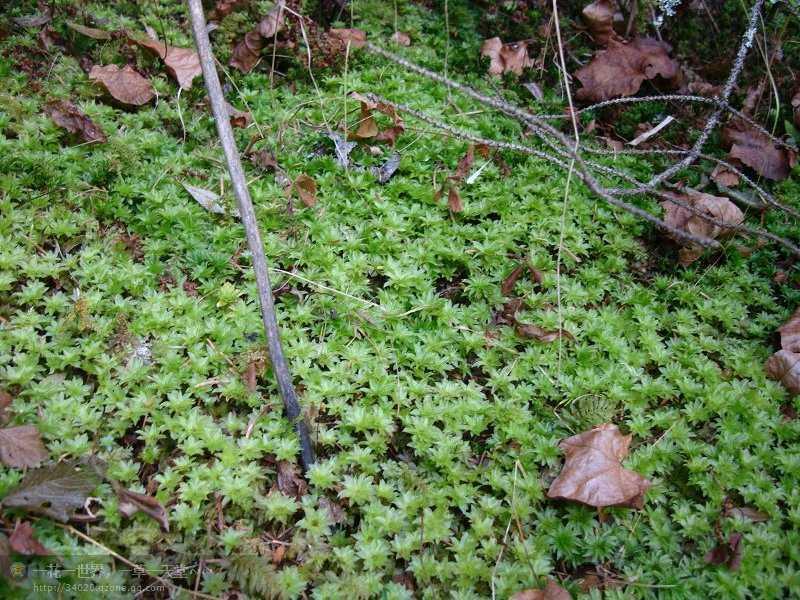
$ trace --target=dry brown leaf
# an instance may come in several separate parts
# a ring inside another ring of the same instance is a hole
[[[332,28],[328,31],[330,36],[344,44],[350,43],[350,46],[354,48],[360,48],[364,46],[367,40],[366,34],[363,30],[351,28]]]
[[[0,461],[7,466],[15,468],[32,467],[36,466],[48,458],[49,454],[43,444],[38,429],[30,424],[22,426],[0,429]]]
[[[606,46],[611,39],[620,39],[614,30],[615,15],[621,17],[615,0],[596,0],[583,9],[582,14],[584,20],[594,41],[601,46]]]
[[[465,155],[460,159],[458,164],[454,173],[450,178],[457,181],[462,181],[468,176],[474,162],[474,154],[475,148],[473,144],[469,144]]]
[[[743,222],[744,216],[741,210],[727,198],[699,192],[688,188],[685,194],[679,194],[671,192],[665,192],[665,194],[719,221],[731,226],[736,226]],[[728,227],[723,227],[702,219],[699,215],[684,207],[667,200],[661,203],[664,213],[664,219],[667,224],[675,228],[697,236],[712,239],[727,235],[734,231]],[[690,264],[702,254],[702,249],[699,245],[689,243],[681,250],[680,262],[684,267]],[[683,243],[685,241],[675,237],[676,241]]]
[[[104,143],[108,140],[102,129],[97,125],[84,113],[69,101],[62,100],[49,103],[44,107],[44,111],[56,125],[79,137],[83,142],[90,143]]]
[[[246,128],[252,121],[252,114],[248,111],[240,111],[226,101],[225,102],[225,106],[229,115],[229,119],[232,127],[237,128]]]
[[[765,371],[768,377],[781,383],[789,392],[796,395],[800,393],[800,354],[795,353],[784,350],[779,350],[768,359],[765,365]]]
[[[114,485],[119,501],[119,509],[122,514],[129,518],[138,512],[142,512],[157,521],[165,532],[169,532],[169,523],[166,509],[153,497],[126,489],[118,485]]]
[[[551,343],[560,338],[565,338],[571,340],[575,339],[573,335],[568,331],[564,329],[548,330],[536,325],[520,323],[516,322],[515,329],[518,335],[525,338],[532,339],[545,343]]]
[[[194,78],[202,74],[202,70],[198,54],[193,49],[168,46],[163,42],[152,37],[142,38],[137,37],[127,31],[127,37],[132,43],[149,50],[162,60],[168,72],[178,83],[181,88],[190,90]]]
[[[411,41],[410,36],[406,33],[400,31],[396,31],[391,37],[391,41],[399,45],[404,46],[411,46]]]
[[[284,558],[286,551],[287,546],[280,544],[271,550],[271,561],[273,565],[277,566],[281,564]]]
[[[450,211],[454,213],[458,213],[463,212],[463,204],[461,199],[460,194],[455,186],[450,186],[448,193],[448,207]]]
[[[208,14],[208,21],[220,21],[229,14],[235,10],[247,4],[248,0],[218,0],[215,6]]]
[[[769,515],[765,513],[749,507],[730,507],[725,509],[723,516],[730,518],[739,518],[757,523],[761,522],[765,522],[769,520]]]
[[[250,72],[258,62],[265,40],[274,40],[275,36],[284,28],[285,14],[284,8],[285,4],[284,0],[279,0],[254,29],[245,34],[241,42],[236,45],[232,53],[230,64],[244,73]]]
[[[304,205],[308,207],[314,207],[317,201],[316,192],[317,190],[315,181],[312,178],[305,174],[299,174],[291,186],[297,193]]]
[[[501,285],[501,293],[505,296],[509,296],[513,290],[516,283],[528,267],[527,263],[521,263],[504,279]]]
[[[541,589],[529,589],[518,592],[513,595],[509,600],[571,600],[572,598],[569,592],[558,584],[553,579],[549,579],[546,586]]]
[[[343,508],[337,503],[324,497],[319,500],[319,506],[327,512],[331,523],[335,524],[340,524],[346,522],[346,516]]]
[[[800,307],[798,307],[785,323],[778,329],[780,335],[781,347],[782,349],[797,353],[800,353]]]
[[[559,445],[566,455],[564,467],[558,477],[553,482],[548,491],[548,498],[573,500],[595,507],[609,507],[614,506],[636,508],[642,508],[644,493],[652,483],[637,473],[624,468],[620,462],[628,455],[631,436],[622,435],[616,425],[604,424],[561,441]]]
[[[718,164],[713,170],[710,176],[713,181],[728,188],[736,187],[740,182],[739,175],[723,166]]]
[[[791,104],[793,108],[793,119],[796,126],[800,127],[800,88],[798,88],[791,100]]]
[[[90,79],[103,85],[110,95],[116,100],[124,104],[135,106],[141,106],[151,101],[155,96],[155,91],[149,80],[133,69],[130,65],[126,65],[121,69],[116,65],[112,64],[104,66],[94,65],[89,74]]]
[[[48,556],[53,554],[35,537],[35,532],[29,522],[22,521],[17,523],[9,539],[11,549],[20,554],[27,556]]]
[[[288,461],[279,461],[277,465],[277,487],[280,492],[288,496],[299,499],[306,494],[308,490],[308,486],[306,482],[298,472],[295,464]]]
[[[631,96],[637,92],[645,80],[663,79],[672,87],[676,86],[680,79],[680,68],[677,62],[669,57],[669,46],[663,42],[649,38],[638,38],[629,43],[624,43],[613,39],[609,41],[607,49],[598,51],[588,65],[578,70],[574,75],[584,86],[576,92],[576,98],[581,101],[598,102],[621,96]]]
[[[85,36],[98,40],[110,40],[112,37],[112,32],[86,26],[70,21],[66,21],[67,26],[77,32]]]
[[[491,75],[499,75],[509,72],[513,73],[517,75],[521,75],[524,69],[535,66],[535,61],[528,56],[527,41],[514,42],[504,44],[499,37],[496,37],[485,40],[480,50],[480,54],[489,58],[490,62],[488,73]]]
[[[722,139],[730,148],[729,155],[768,179],[779,181],[786,179],[797,161],[795,153],[785,148],[777,146],[763,133],[737,120],[726,127],[722,131]]]
[[[8,408],[13,401],[13,397],[8,392],[4,390],[0,390],[0,423],[4,424],[8,422],[10,416]]]
[[[731,533],[727,541],[721,541],[710,551],[705,555],[705,562],[709,564],[727,566],[730,571],[737,571],[741,565],[742,553],[741,541],[742,535],[738,533]]]

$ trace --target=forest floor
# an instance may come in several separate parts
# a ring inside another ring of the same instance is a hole
[[[202,79],[180,92],[159,61],[118,36],[96,40],[65,26],[68,19],[110,31],[152,28],[176,47],[193,47],[183,2],[156,2],[83,3],[71,13],[61,1],[44,37],[40,27],[15,27],[9,19],[37,12],[35,2],[18,2],[0,35],[0,387],[10,404],[3,417],[11,425],[36,425],[50,461],[99,457],[106,470],[80,517],[67,524],[5,504],[1,523],[8,536],[26,520],[51,556],[12,556],[27,572],[0,584],[4,597],[50,597],[47,565],[91,557],[106,566],[86,580],[69,571],[58,581],[96,585],[65,591],[66,597],[131,597],[132,563],[189,590],[213,597],[350,598],[502,598],[555,581],[577,598],[784,598],[800,589],[800,467],[798,405],[762,368],[774,349],[775,331],[800,302],[796,268],[777,247],[733,237],[686,268],[678,264],[678,247],[647,223],[610,208],[578,182],[539,158],[502,151],[494,160],[476,153],[469,177],[457,182],[460,208],[436,195],[469,146],[407,115],[395,145],[359,142],[343,168],[325,129],[356,128],[364,116],[349,92],[380,94],[490,139],[525,140],[519,123],[363,49],[307,69],[303,49],[279,48],[271,77],[270,50],[248,75],[227,66],[232,46],[272,5],[258,1],[225,17],[212,37],[231,105],[251,115],[246,127],[235,129],[239,147],[257,160],[244,163],[269,262],[284,346],[315,445],[318,462],[303,476],[293,427],[285,420],[266,354],[254,278]],[[387,48],[395,28],[410,34],[411,44],[393,51],[440,72],[447,54],[449,75],[491,93],[507,79],[491,80],[480,61],[481,9],[450,1],[450,14],[415,3],[355,2],[352,23]],[[603,423],[614,423],[633,438],[625,466],[651,481],[641,509],[590,507],[546,497],[565,460],[558,441]],[[84,62],[134,64],[151,79],[159,97],[137,109],[119,107],[87,75]],[[69,137],[48,115],[48,102],[70,100],[105,132],[105,143],[84,143]],[[601,160],[646,178],[666,163],[651,159],[605,156]],[[119,486],[155,498],[150,513],[130,515]],[[791,178],[770,187],[780,201],[800,209],[800,184]],[[220,214],[203,209],[183,185],[219,193]],[[25,470],[2,466],[0,499],[22,482]],[[396,151],[400,167],[384,184],[368,167],[383,165]],[[563,110],[565,102],[557,85],[545,89],[543,111]],[[510,83],[504,96],[537,110],[537,101]],[[140,576],[148,597],[167,597],[158,580]],[[618,116],[632,135],[643,110]],[[298,179],[306,194],[285,194],[285,181]],[[781,234],[797,233],[790,220],[772,219]],[[391,127],[390,117],[376,113],[379,128]],[[125,560],[100,560],[109,548]],[[280,167],[264,169],[268,151]]]

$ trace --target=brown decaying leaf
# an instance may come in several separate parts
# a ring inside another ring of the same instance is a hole
[[[78,136],[83,142],[90,143],[105,143],[107,138],[103,130],[75,105],[71,102],[63,100],[48,103],[44,108],[44,112],[48,115],[55,124],[72,134]]]
[[[297,472],[297,467],[294,463],[287,461],[279,461],[277,465],[277,486],[279,491],[285,495],[299,499],[307,493],[308,489],[308,485],[301,475]]]
[[[765,371],[768,377],[781,382],[791,394],[800,395],[800,306],[778,330],[780,335],[781,349],[770,357],[765,364]]]
[[[520,337],[536,340],[545,343],[551,343],[560,338],[565,338],[571,340],[575,339],[573,335],[568,331],[563,329],[548,330],[536,325],[520,323],[518,321],[515,326],[515,330]]]
[[[346,522],[346,516],[343,508],[337,503],[324,497],[319,500],[319,506],[327,512],[331,523],[336,524],[340,524]]]
[[[732,226],[742,224],[744,216],[741,210],[727,198],[704,193],[687,188],[686,193],[680,194],[665,191],[666,195],[686,204],[719,221]],[[684,207],[666,200],[660,204],[664,210],[664,219],[667,224],[675,228],[697,236],[713,239],[730,234],[733,230],[727,227],[722,227],[703,219],[699,215]],[[696,260],[702,253],[702,248],[694,244],[688,244],[681,251],[679,261],[683,266],[687,266]],[[682,241],[678,237],[675,241]]]
[[[631,436],[622,435],[615,424],[604,424],[582,433],[562,440],[559,445],[566,455],[564,467],[558,477],[552,483],[547,494],[549,498],[572,500],[596,507],[619,507],[642,508],[644,493],[652,483],[637,473],[624,468],[620,462],[628,455]]]
[[[798,127],[800,127],[800,88],[798,88],[791,100],[791,104],[793,108],[793,118],[794,124]]]
[[[152,518],[159,523],[164,532],[169,532],[169,523],[166,509],[153,497],[126,489],[118,485],[114,485],[119,501],[119,509],[122,514],[129,518],[138,512],[142,512]]]
[[[271,561],[273,565],[277,566],[281,564],[284,558],[286,551],[287,546],[280,544],[271,549]]]
[[[198,54],[193,49],[170,46],[153,37],[141,38],[127,31],[127,37],[132,43],[149,50],[162,60],[168,72],[178,83],[181,88],[190,90],[194,78],[202,74],[202,70]]]
[[[285,4],[284,0],[279,0],[254,29],[246,33],[241,42],[235,46],[229,64],[244,73],[250,72],[258,62],[265,40],[272,40],[284,28],[285,14],[284,8]]]
[[[650,80],[660,77],[671,87],[677,86],[680,79],[680,68],[677,62],[669,57],[669,46],[663,42],[649,38],[638,38],[626,44],[611,38],[606,49],[597,52],[590,63],[577,71],[574,75],[584,86],[576,92],[576,98],[581,101],[597,102],[621,96],[631,96],[637,92],[645,80]]]
[[[528,267],[527,263],[521,263],[516,267],[512,271],[503,281],[501,285],[501,293],[505,296],[509,296],[513,290],[516,283]]]
[[[230,13],[247,4],[248,0],[218,0],[215,6],[208,14],[208,21],[220,21]]]
[[[70,21],[66,21],[66,25],[71,29],[85,36],[98,40],[110,40],[112,37],[112,32],[86,26]]]
[[[349,43],[352,48],[360,48],[364,46],[367,40],[366,34],[363,30],[352,28],[331,28],[329,31],[329,35],[344,44]]]
[[[451,186],[448,191],[448,207],[450,211],[454,213],[458,213],[463,212],[463,206],[460,194],[455,186]]]
[[[785,148],[777,146],[763,133],[740,121],[736,121],[722,129],[722,138],[724,143],[730,147],[729,156],[748,166],[762,176],[772,180],[779,181],[786,179],[795,165],[797,158],[795,153]]]
[[[729,188],[733,188],[739,185],[740,181],[739,175],[732,171],[721,165],[717,165],[713,170],[710,177],[714,182]]]
[[[36,28],[41,27],[49,23],[52,19],[52,10],[49,6],[43,13],[24,16],[14,18],[13,21],[17,26],[25,28]]]
[[[311,207],[315,206],[317,199],[316,194],[317,190],[315,181],[312,178],[305,174],[301,174],[297,176],[292,184],[292,188],[296,191],[300,199],[306,207]]]
[[[613,28],[615,16],[619,11],[615,0],[596,0],[585,7],[582,12],[582,16],[593,39],[599,46],[606,46],[611,39],[620,39]]]
[[[29,522],[22,521],[17,523],[10,537],[9,542],[11,549],[20,554],[27,556],[48,556],[53,554],[36,538],[33,528]]]
[[[406,33],[400,31],[396,31],[391,37],[391,41],[397,44],[402,46],[406,46],[406,47],[411,45],[411,41],[410,36]]]
[[[756,523],[769,521],[769,516],[765,513],[749,507],[730,507],[725,509],[723,516],[731,518],[738,518],[751,521]]]
[[[716,565],[726,565],[730,571],[737,571],[741,565],[742,553],[742,549],[741,545],[742,535],[738,533],[731,533],[726,541],[721,541],[711,550],[706,554],[704,559],[706,563]]]
[[[155,96],[155,91],[149,80],[133,69],[130,65],[125,65],[121,70],[116,64],[101,66],[97,65],[93,66],[89,74],[90,79],[103,85],[110,95],[116,100],[124,104],[135,106],[141,106],[151,101]]]
[[[404,123],[394,107],[380,102],[375,102],[354,91],[350,96],[360,102],[360,116],[357,130],[349,134],[349,139],[365,140],[373,138],[378,142],[385,141],[394,147],[397,137],[405,131]],[[392,126],[381,132],[373,116],[373,110],[377,110],[391,118],[393,122]]]
[[[535,66],[535,61],[528,56],[527,41],[514,42],[504,44],[499,37],[496,37],[485,40],[480,51],[480,55],[490,58],[490,64],[487,72],[491,75],[499,75],[510,72],[520,76],[524,69]]]
[[[10,417],[8,408],[13,401],[13,397],[8,392],[4,390],[0,390],[0,423],[4,424],[7,423]]]
[[[515,593],[509,600],[571,600],[571,596],[569,592],[558,584],[553,579],[549,579],[546,586],[541,589],[528,589]]]
[[[0,460],[7,466],[15,468],[31,467],[36,466],[48,458],[49,454],[43,444],[38,429],[30,424],[22,426],[0,429]]]
[[[225,104],[229,117],[230,122],[232,127],[237,128],[245,128],[249,126],[252,121],[252,116],[250,112],[246,111],[240,111],[226,101]]]
[[[92,468],[77,461],[72,461],[53,464],[29,471],[17,487],[5,496],[2,501],[4,507],[19,508],[43,514],[60,521],[65,522],[73,516],[74,511],[83,507],[88,497],[99,483],[99,478]]]

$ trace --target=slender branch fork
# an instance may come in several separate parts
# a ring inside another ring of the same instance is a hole
[[[420,75],[456,90],[527,125],[546,147],[546,151],[515,143],[484,139],[446,124],[409,107],[380,98],[382,102],[392,105],[455,137],[498,148],[516,151],[540,157],[566,171],[573,162],[579,177],[589,189],[607,203],[627,211],[655,225],[673,236],[702,246],[720,248],[719,242],[677,229],[644,209],[624,201],[618,196],[650,194],[673,203],[696,215],[701,219],[718,226],[752,235],[778,243],[800,257],[800,248],[791,241],[759,228],[728,224],[657,188],[659,184],[670,186],[668,179],[682,169],[690,166],[699,158],[725,165],[724,161],[702,154],[702,148],[724,112],[729,112],[762,130],[762,128],[729,104],[729,99],[741,72],[747,52],[751,45],[764,0],[756,0],[751,9],[748,28],[743,35],[731,73],[724,87],[721,98],[709,99],[693,96],[669,95],[663,98],[707,103],[716,107],[693,148],[687,151],[629,151],[625,153],[676,155],[684,158],[646,182],[641,182],[623,171],[583,159],[581,150],[600,155],[606,152],[579,147],[546,121],[554,119],[558,115],[536,115],[495,96],[487,96],[476,90],[409,61],[370,42],[365,43],[366,49]],[[794,216],[799,216],[796,210],[780,203],[746,176],[744,180],[765,200],[767,207],[776,208]],[[593,171],[613,176],[633,184],[632,188],[605,188],[596,180]],[[645,101],[649,99],[663,99],[656,97],[614,100],[587,107],[584,111],[620,102]]]
[[[216,69],[201,0],[187,0],[190,12],[193,33],[212,110],[218,133],[224,152],[247,241],[251,253],[261,308],[263,324],[267,339],[270,359],[288,419],[294,424],[300,443],[302,467],[306,470],[314,463],[315,459],[308,428],[302,414],[294,388],[290,371],[282,349],[264,249],[251,199],[228,117],[225,101]]]

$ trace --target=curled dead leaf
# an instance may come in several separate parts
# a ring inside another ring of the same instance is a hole
[[[458,189],[454,186],[450,185],[448,192],[448,207],[450,211],[454,213],[458,213],[463,212],[463,204]]]
[[[704,559],[707,564],[720,565],[725,565],[730,571],[737,571],[741,565],[742,553],[742,549],[741,545],[742,535],[738,533],[731,533],[726,541],[721,541],[711,550],[706,554]]]
[[[546,586],[541,589],[528,589],[518,592],[511,596],[510,600],[571,600],[572,598],[569,592],[558,584],[555,580],[549,579]]]
[[[768,377],[779,382],[792,394],[796,395],[800,394],[800,354],[781,349],[770,357],[766,362],[764,368]]]
[[[781,181],[788,177],[796,163],[797,157],[795,153],[786,148],[775,145],[769,137],[763,133],[740,121],[735,121],[722,129],[722,138],[724,143],[730,147],[729,155],[733,159],[737,160],[751,168],[762,176],[775,181]]]
[[[315,206],[317,199],[316,195],[317,189],[315,181],[312,178],[305,174],[301,174],[297,176],[292,184],[292,189],[297,192],[298,196],[305,206],[310,207]]]
[[[510,72],[520,76],[524,69],[530,67],[534,67],[536,63],[528,55],[528,41],[513,42],[504,44],[498,36],[484,41],[480,51],[481,56],[489,57],[490,64],[487,72],[491,75],[499,75]]]
[[[515,326],[515,330],[520,337],[536,340],[545,343],[551,343],[560,338],[565,338],[574,341],[574,337],[569,331],[562,329],[548,330],[536,325],[520,323],[518,321]]]
[[[36,538],[34,530],[29,522],[22,521],[17,523],[9,539],[11,549],[20,554],[27,556],[49,556],[53,554]]]
[[[126,489],[118,485],[114,485],[119,501],[119,509],[122,514],[129,518],[138,512],[142,512],[157,521],[165,532],[169,532],[169,524],[166,509],[153,497]]]
[[[101,66],[97,65],[93,66],[89,74],[90,79],[101,84],[114,99],[124,104],[135,106],[141,106],[151,101],[155,96],[155,91],[149,80],[134,70],[130,65],[125,65],[121,70],[116,64]]]
[[[505,296],[509,296],[513,290],[516,283],[528,267],[527,263],[521,263],[516,267],[512,271],[503,281],[501,285],[501,293]]]
[[[800,306],[779,329],[781,348],[791,352],[800,353]]]
[[[624,43],[611,38],[606,49],[597,52],[590,63],[577,71],[574,76],[581,82],[583,87],[576,92],[576,98],[581,101],[598,102],[621,96],[631,96],[637,92],[644,81],[659,78],[671,87],[678,86],[681,74],[679,64],[669,57],[669,47],[666,43],[649,38],[638,38],[629,43]]]
[[[299,473],[295,464],[288,461],[279,461],[277,465],[277,487],[280,492],[288,496],[299,499],[307,493],[308,489],[307,483]]]
[[[739,175],[723,166],[718,164],[713,170],[710,177],[714,182],[729,188],[733,188],[739,185],[740,181]]]
[[[279,0],[254,29],[246,33],[241,42],[236,45],[229,64],[244,73],[250,72],[258,62],[265,40],[274,40],[275,36],[284,29],[285,13],[285,0]]]
[[[619,11],[615,0],[596,0],[585,7],[582,12],[582,16],[593,39],[599,46],[606,46],[611,39],[620,39],[614,30],[614,25],[615,19],[619,20],[623,17]]]
[[[44,107],[44,111],[51,119],[55,124],[80,138],[83,142],[90,143],[105,143],[107,138],[103,130],[75,105],[71,102],[62,100],[49,103]]]
[[[66,25],[71,29],[87,37],[98,40],[110,40],[112,37],[112,32],[86,26],[70,21],[66,21]]]
[[[245,128],[249,126],[252,121],[252,116],[250,112],[246,111],[240,111],[226,101],[225,106],[229,115],[229,119],[232,127],[237,128]]]
[[[127,38],[134,44],[149,50],[159,58],[164,64],[168,73],[176,80],[181,88],[190,90],[194,78],[202,74],[199,56],[193,49],[170,46],[152,36],[145,38],[141,38],[126,31]]]
[[[15,468],[31,467],[36,466],[48,458],[49,454],[44,446],[37,428],[31,425],[22,426],[0,429],[0,461],[7,466]]]
[[[352,48],[360,48],[364,46],[367,40],[366,34],[363,30],[352,28],[331,28],[329,31],[329,35],[333,38],[339,41],[345,45],[349,43]]]
[[[547,494],[549,498],[572,500],[596,507],[619,507],[642,508],[644,494],[651,484],[648,480],[637,473],[624,468],[620,462],[628,455],[631,436],[622,435],[616,425],[604,424],[582,433],[562,440],[559,445],[566,455],[564,467],[559,475],[552,483]]]
[[[406,47],[411,45],[411,41],[410,36],[406,33],[400,31],[396,31],[391,37],[391,41],[397,44],[402,46],[406,46]]]
[[[667,196],[727,225],[736,226],[744,222],[744,216],[741,210],[727,198],[704,193],[687,188],[685,195],[666,191]],[[690,209],[667,200],[660,203],[664,211],[664,219],[667,224],[675,228],[697,236],[712,239],[731,234],[733,230],[729,227],[724,227],[705,220]],[[686,267],[699,257],[702,252],[702,248],[694,244],[688,244],[681,250],[680,263]],[[684,243],[680,238],[675,240]]]

